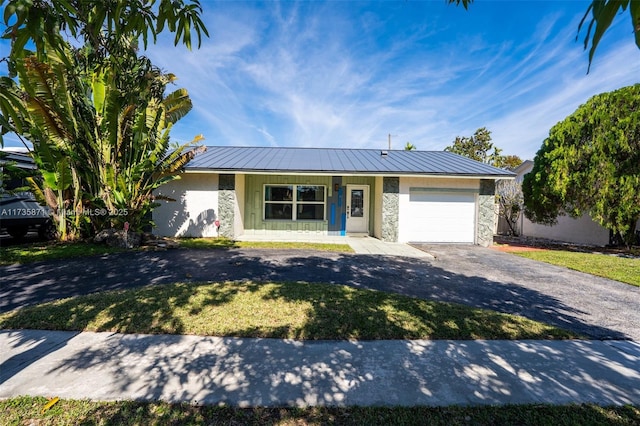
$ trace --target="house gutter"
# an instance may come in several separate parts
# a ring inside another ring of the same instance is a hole
[[[256,175],[304,176],[349,176],[372,177],[402,177],[423,178],[427,177],[434,178],[482,179],[507,180],[514,180],[517,174],[493,175],[471,174],[460,174],[416,173],[389,172],[383,173],[373,173],[369,172],[365,173],[338,171],[276,171],[238,170],[229,170],[217,169],[215,170],[203,168],[187,168],[184,173],[191,174],[203,174],[207,173],[214,174],[233,174]]]

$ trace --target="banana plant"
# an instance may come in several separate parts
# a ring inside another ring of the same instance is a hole
[[[155,207],[154,190],[178,177],[187,161],[206,148],[198,146],[201,136],[186,144],[173,146],[170,139],[172,125],[186,115],[192,107],[187,91],[181,88],[164,97],[165,87],[176,79],[172,74],[163,74],[145,58],[137,56],[134,49],[122,56],[119,66],[115,67],[112,59],[101,66],[87,65],[92,62],[82,58],[91,54],[90,49],[73,49],[67,45],[63,59],[59,50],[48,50],[46,62],[40,62],[35,55],[26,55],[15,64],[20,84],[23,111],[16,113],[23,125],[21,134],[33,144],[34,157],[42,173],[42,181],[33,180],[34,192],[52,208],[61,238],[72,239],[110,227],[119,227],[128,222],[131,230],[139,230],[150,222],[148,213]],[[104,211],[109,214],[91,214]]]
[[[32,191],[38,200],[49,207],[57,227],[57,232],[62,240],[66,240],[70,238],[69,231],[68,220],[74,216],[73,209],[69,207],[72,203],[71,195],[69,190],[77,183],[77,178],[74,178],[72,170],[69,166],[69,158],[63,157],[58,160],[53,171],[41,169],[42,180],[37,180],[32,177],[28,178]],[[43,163],[40,159],[37,164],[42,165]]]
[[[20,89],[14,80],[6,76],[0,77],[0,147],[4,145],[4,135],[10,132],[22,133],[24,130],[24,122],[23,118],[26,114],[26,110],[20,97]]]
[[[40,62],[33,56],[27,56],[22,60],[15,63],[22,92],[23,108],[20,120],[13,120],[22,122],[22,135],[32,143],[34,159],[44,178],[39,182],[33,178],[30,183],[36,194],[40,194],[52,211],[61,240],[74,239],[79,238],[83,210],[82,201],[83,189],[81,181],[85,172],[82,146],[87,137],[85,133],[90,127],[86,122],[78,120],[89,116],[86,105],[76,102],[74,95],[82,88],[82,80],[69,73],[56,53],[51,53],[48,63]]]
[[[141,229],[150,222],[148,213],[156,206],[153,193],[160,186],[178,177],[186,163],[205,148],[196,146],[203,138],[199,136],[189,143],[172,147],[170,140],[171,127],[191,110],[192,104],[186,89],[178,89],[165,97],[163,93],[167,85],[175,80],[175,75],[162,73],[145,59],[140,59],[130,69],[132,73],[143,76],[134,90],[129,90],[126,97],[119,88],[121,73],[114,75],[112,69],[99,71],[99,75],[94,73],[92,79],[93,100],[98,118],[98,132],[101,136],[100,173],[101,190],[99,196],[100,201],[108,211],[117,213],[110,217],[110,225],[119,227],[127,221],[132,229]]]

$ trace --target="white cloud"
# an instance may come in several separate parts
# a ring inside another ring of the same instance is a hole
[[[531,158],[552,126],[593,95],[637,82],[640,69],[640,55],[624,22],[617,22],[603,40],[590,74],[586,75],[587,55],[574,40],[581,9],[571,2],[519,3],[510,10],[497,2],[479,2],[468,12],[436,2],[343,3],[339,2],[268,3],[206,2],[204,18],[212,37],[204,40],[202,48],[189,53],[183,46],[174,47],[170,36],[164,36],[147,52],[156,65],[179,76],[178,86],[188,88],[195,109],[173,129],[173,137],[185,141],[202,132],[210,145],[255,145],[345,147],[386,147],[388,134],[392,134],[393,147],[400,148],[409,140],[421,149],[441,150],[458,135],[471,135],[478,127],[487,126],[493,133],[494,143],[508,153]],[[540,10],[539,20],[525,14]],[[502,18],[492,17],[495,10],[503,14]],[[527,13],[517,9],[528,5]]]
[[[552,126],[574,112],[576,108],[596,94],[605,92],[636,83],[640,70],[640,60],[630,61],[629,58],[638,57],[637,47],[626,44],[606,54],[595,63],[588,76],[583,68],[557,69],[558,73],[555,79],[549,74],[546,81],[555,81],[552,92],[490,122],[489,127],[494,130],[493,138],[495,143],[507,152],[516,152],[524,158],[533,158]],[[627,65],[622,68],[620,64]]]

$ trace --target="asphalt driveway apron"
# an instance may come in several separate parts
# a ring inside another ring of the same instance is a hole
[[[388,256],[334,253],[302,250],[240,249],[220,250],[194,250],[178,249],[161,252],[140,252],[112,254],[103,256],[0,267],[0,313],[24,306],[51,300],[102,291],[176,282],[224,281],[233,280],[318,282],[381,290],[426,299],[452,302],[519,315],[565,328],[598,339],[629,339],[640,341],[640,288],[476,246],[450,245],[421,246],[435,256],[435,260]]]

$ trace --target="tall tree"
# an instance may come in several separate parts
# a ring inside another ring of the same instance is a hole
[[[33,154],[44,179],[40,181],[33,180],[34,190],[53,210],[61,237],[71,239],[83,232],[92,233],[103,227],[128,221],[134,231],[144,226],[148,213],[153,206],[153,189],[177,176],[181,168],[198,150],[185,145],[172,145],[168,136],[172,125],[192,108],[188,95],[182,88],[166,96],[163,91],[175,77],[160,72],[146,58],[138,56],[137,44],[141,40],[145,45],[166,29],[175,35],[175,45],[181,43],[190,49],[194,32],[200,45],[201,36],[209,35],[200,18],[201,8],[198,0],[66,0],[62,1],[34,0],[0,0],[4,7],[4,19],[7,29],[3,36],[11,41],[11,53],[6,60],[11,78],[17,75],[19,83],[7,76],[0,81],[0,136],[10,130],[33,144]],[[69,36],[83,44],[82,48],[74,49],[64,40]],[[35,45],[35,53],[24,48]]]
[[[521,164],[522,160],[517,155],[511,155],[505,156],[501,155],[502,150],[494,146],[492,142],[491,133],[485,126],[476,130],[476,132],[471,137],[463,137],[457,136],[452,145],[446,147],[444,150],[458,154],[475,160],[481,162],[489,164],[495,167],[510,169],[511,170]]]
[[[523,188],[526,216],[533,221],[546,224],[555,224],[558,216],[567,214],[573,217],[579,217],[586,213],[603,226],[620,235],[627,245],[631,245],[635,238],[636,225],[640,217],[640,84],[594,96],[564,120],[555,125],[535,157],[533,170],[524,177]]]
[[[404,150],[408,151],[412,151],[417,149],[417,147],[413,144],[411,142],[407,142],[404,148]]]
[[[578,26],[576,39],[578,39],[580,34],[586,22],[589,22],[584,39],[584,50],[588,49],[590,44],[589,55],[589,69],[590,67],[597,47],[604,34],[611,26],[615,17],[621,15],[628,10],[631,18],[631,28],[636,44],[640,49],[640,2],[636,0],[592,0],[584,14]],[[448,0],[449,4],[462,5],[466,10],[473,1],[473,0]]]
[[[514,180],[507,180],[503,179],[496,182],[496,196],[499,206],[499,215],[504,218],[511,234],[515,236],[519,235],[518,222],[523,209],[523,196],[521,183]]]
[[[11,41],[10,55],[0,61],[8,66],[8,77],[0,77],[0,146],[3,146],[3,135],[9,132],[23,133],[22,124],[16,115],[23,113],[15,82],[12,78],[16,76],[16,61],[34,54],[25,47],[34,46],[37,61],[45,62],[50,58],[49,51],[54,51],[57,58],[70,68],[74,66],[72,58],[67,57],[67,40],[70,36],[91,52],[84,57],[87,67],[118,67],[122,65],[121,56],[129,55],[128,51],[140,41],[146,47],[150,39],[154,43],[157,36],[165,30],[175,34],[174,44],[182,43],[190,49],[195,35],[199,47],[203,37],[208,36],[208,31],[200,17],[202,10],[199,0],[115,0],[111,1],[97,0],[0,0],[0,4],[4,10],[3,20],[6,27],[2,37]]]
[[[125,60],[130,74],[121,72],[122,68],[85,69],[82,50],[66,55],[75,60],[74,67],[70,68],[62,61],[56,59],[57,52],[49,49],[47,62],[40,62],[35,55],[16,62],[26,115],[21,119],[29,133],[25,135],[33,145],[35,159],[43,178],[42,183],[32,180],[34,191],[52,210],[62,239],[73,239],[82,233],[91,234],[105,227],[120,226],[127,221],[133,230],[140,230],[148,220],[148,214],[154,206],[153,191],[161,185],[176,178],[181,169],[200,149],[190,149],[190,144],[171,146],[169,136],[171,126],[191,109],[191,102],[185,89],[179,89],[165,96],[165,87],[176,78],[169,74],[163,74],[145,58],[138,58],[133,50]],[[197,136],[192,143],[196,143],[201,139]]]
[[[491,132],[485,127],[477,129],[473,135],[469,137],[463,137],[457,136],[452,145],[446,147],[444,150],[451,152],[485,163],[492,164],[499,159],[501,150],[495,147],[491,141]]]
[[[506,155],[504,156],[500,156],[499,161],[496,162],[495,166],[501,168],[509,170],[513,170],[519,166],[523,161],[519,156],[515,155]]]

